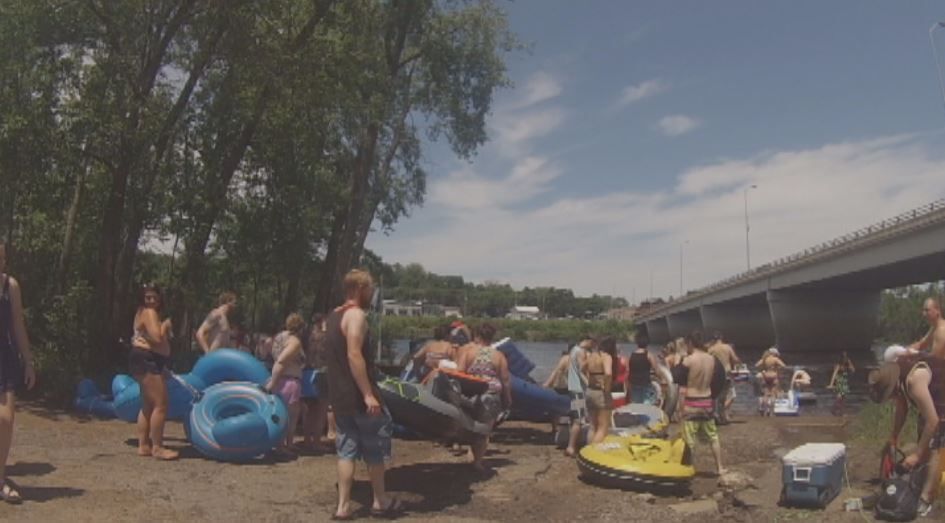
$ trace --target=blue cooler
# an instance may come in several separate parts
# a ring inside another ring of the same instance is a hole
[[[782,505],[824,508],[840,493],[845,469],[845,445],[838,443],[809,443],[795,448],[782,458],[782,484],[781,501]]]

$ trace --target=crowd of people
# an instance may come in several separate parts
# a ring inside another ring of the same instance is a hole
[[[384,475],[391,456],[392,421],[377,384],[375,344],[371,343],[366,311],[374,291],[371,275],[354,269],[343,278],[344,303],[326,315],[314,314],[309,325],[300,314],[289,314],[281,331],[247,349],[271,365],[271,377],[264,388],[283,399],[289,411],[287,436],[275,452],[289,456],[296,452],[296,427],[301,422],[305,445],[337,454],[338,500],[332,519],[352,518],[351,493],[356,460],[365,461],[373,490],[372,513],[386,517],[400,512],[400,502],[386,493]],[[682,422],[681,434],[691,449],[704,442],[710,446],[719,475],[724,473],[718,425],[730,422],[735,372],[742,364],[733,347],[716,331],[706,341],[698,330],[651,353],[646,333],[637,331],[634,350],[626,357],[620,355],[615,338],[586,336],[567,350],[543,385],[569,395],[571,428],[565,454],[575,456],[584,424],[590,425],[586,443],[602,442],[611,427],[614,392],[623,392],[631,403],[655,403],[671,381],[679,386],[679,402],[671,417]],[[869,397],[876,402],[892,401],[896,409],[888,446],[896,448],[910,407],[919,412],[918,445],[902,462],[903,467],[926,474],[918,511],[928,514],[942,471],[940,451],[945,445],[945,325],[939,300],[928,299],[921,309],[929,325],[928,333],[910,346],[887,349],[880,367],[868,372]],[[179,453],[164,446],[163,433],[169,399],[165,379],[169,366],[172,325],[164,315],[162,290],[153,283],[141,287],[139,304],[133,321],[127,368],[141,387],[142,405],[137,424],[138,454],[162,460],[175,460]],[[472,330],[460,321],[435,328],[433,339],[408,357],[419,380],[430,382],[446,369],[462,372],[486,382],[485,392],[476,399],[478,420],[494,426],[512,405],[509,364],[503,353],[493,346],[497,329],[487,322]],[[0,241],[0,499],[15,503],[22,500],[17,485],[4,474],[10,449],[15,407],[15,391],[21,387],[32,388],[36,379],[18,282],[5,273],[6,249]],[[193,340],[204,353],[233,346],[240,334],[233,322],[238,296],[227,291],[197,330]],[[777,349],[772,347],[756,364],[762,391],[759,408],[763,415],[771,414],[771,404],[780,393],[780,372],[787,368]],[[845,352],[835,363],[828,387],[837,394],[835,409],[842,411],[856,367]],[[302,376],[305,367],[318,369],[318,399],[302,399]],[[470,463],[478,470],[484,470],[483,457],[490,441],[486,434],[469,445]],[[811,386],[811,377],[803,369],[795,368],[789,387],[798,390]]]

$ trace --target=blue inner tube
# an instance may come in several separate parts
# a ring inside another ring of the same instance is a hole
[[[111,419],[116,417],[113,401],[108,397],[101,393],[93,381],[89,379],[83,379],[78,383],[76,397],[73,404],[76,411],[83,414],[90,414],[100,418]]]
[[[247,353],[233,349],[218,349],[203,356],[197,361],[190,373],[198,378],[207,386],[223,382],[249,381],[263,386],[269,379],[271,374],[264,364],[253,356]]]
[[[570,400],[568,396],[523,379],[513,375],[511,379],[511,392],[512,396],[511,419],[538,422],[554,421],[558,416],[567,416],[570,409]]]
[[[168,420],[183,421],[189,416],[193,403],[196,399],[196,393],[206,387],[198,377],[191,374],[173,376],[165,380],[168,391]],[[141,409],[141,400],[140,387],[134,379],[126,375],[118,375],[113,380],[112,387],[114,398],[113,402],[115,414],[119,419],[130,422],[135,422]]]
[[[250,382],[228,382],[210,386],[193,406],[187,426],[189,438],[194,447],[206,457],[220,461],[245,462],[264,454],[278,445],[285,435],[288,417],[286,406],[277,396],[264,392],[257,384]]]

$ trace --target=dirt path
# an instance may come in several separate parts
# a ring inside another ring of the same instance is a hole
[[[702,474],[693,482],[691,495],[684,498],[657,498],[624,491],[602,489],[579,481],[576,464],[551,446],[548,427],[523,423],[508,423],[497,432],[487,461],[496,471],[492,477],[475,479],[464,462],[466,456],[426,441],[395,441],[395,462],[387,477],[389,487],[410,509],[406,521],[718,521],[864,521],[858,514],[841,513],[840,499],[851,496],[846,491],[826,511],[814,512],[778,508],[776,504],[781,486],[778,454],[805,441],[842,441],[847,435],[838,419],[806,417],[789,420],[754,418],[722,428],[723,450],[728,466],[753,476],[755,486],[735,496],[718,494],[715,478]],[[18,414],[13,455],[7,472],[19,483],[26,502],[19,506],[0,504],[0,521],[271,521],[327,521],[334,502],[335,466],[333,456],[304,456],[292,462],[263,461],[247,465],[231,465],[206,460],[186,445],[181,424],[169,424],[170,445],[182,449],[182,460],[171,464],[135,456],[132,425],[121,422],[89,420],[27,404]],[[865,482],[873,471],[872,455],[858,456],[855,448],[851,450],[850,478],[860,496],[870,488]],[[354,497],[360,507],[369,503],[371,493],[363,471],[359,471]],[[710,471],[712,459],[705,446],[696,450],[696,468]],[[686,515],[676,511],[700,509],[704,511]]]

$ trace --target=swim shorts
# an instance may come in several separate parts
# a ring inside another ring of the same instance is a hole
[[[714,419],[709,420],[685,421],[683,429],[683,440],[692,448],[696,443],[697,438],[701,438],[704,442],[715,442],[719,440],[718,432],[716,423]]]
[[[279,396],[286,405],[295,405],[301,400],[301,380],[294,377],[281,377],[276,383],[272,391]]]
[[[584,421],[587,417],[585,396],[583,392],[577,392],[569,391],[570,405],[569,417],[573,423],[573,421]]]
[[[655,404],[656,398],[652,384],[645,385],[631,385],[630,392],[630,403],[646,404],[649,405]]]
[[[382,464],[391,459],[391,447],[392,425],[391,417],[385,406],[379,415],[358,414],[350,416],[336,416],[336,451],[339,459],[354,461],[360,459],[369,465],[375,465]]]
[[[133,376],[140,376],[146,374],[163,374],[168,366],[168,358],[152,351],[135,347],[132,347],[129,356],[129,373]]]

